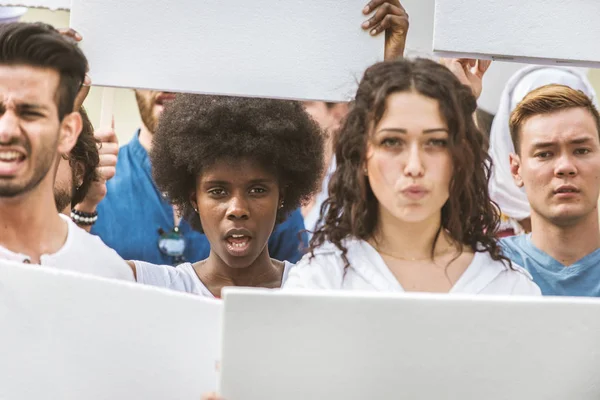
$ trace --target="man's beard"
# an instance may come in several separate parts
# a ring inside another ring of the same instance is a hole
[[[72,207],[72,204],[71,204],[74,193],[75,187],[68,188],[62,187],[55,187],[54,192],[54,196],[58,211],[61,212],[66,209]]]
[[[142,96],[136,90],[135,95],[139,110],[141,118],[143,123],[150,132],[153,133],[157,130],[158,122],[153,113],[153,108],[157,93],[153,93],[153,94],[149,99]]]
[[[69,210],[84,199],[78,196],[78,182],[81,182],[82,177],[78,177],[78,170],[77,166],[72,164],[70,160],[66,159],[58,161],[60,162],[65,161],[69,167],[69,174],[67,180],[59,178],[64,174],[57,174],[54,185],[54,196],[58,211]],[[59,166],[59,172],[60,170],[60,164]]]
[[[0,197],[13,198],[35,189],[46,176],[53,166],[58,140],[58,134],[52,144],[44,143],[40,143],[40,152],[36,160],[32,160],[30,143],[23,143],[27,153],[26,162],[34,161],[33,173],[30,179],[25,182],[12,182],[8,178],[5,183],[4,179],[0,178]],[[12,145],[19,144],[17,138],[6,145]]]

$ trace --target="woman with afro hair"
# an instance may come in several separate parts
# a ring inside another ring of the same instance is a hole
[[[365,72],[350,110],[334,144],[337,167],[330,180],[328,197],[322,208],[320,226],[312,237],[310,250],[291,272],[284,288],[298,288],[403,292],[407,291],[482,294],[541,294],[528,273],[502,255],[495,235],[499,222],[499,211],[489,198],[488,187],[490,161],[483,147],[483,139],[475,124],[473,115],[487,63],[471,60],[444,60],[448,67],[430,60],[418,59],[378,63]]]
[[[323,168],[323,136],[318,126],[307,114],[300,103],[291,101],[181,94],[164,111],[154,138],[153,149],[150,155],[153,167],[153,176],[159,190],[167,196],[193,228],[205,234],[211,246],[209,257],[193,264],[183,263],[176,267],[156,265],[138,261],[130,261],[138,282],[206,296],[220,297],[222,288],[228,286],[279,288],[286,279],[291,264],[270,259],[267,242],[276,224],[283,221],[286,215],[308,201],[317,189]]]

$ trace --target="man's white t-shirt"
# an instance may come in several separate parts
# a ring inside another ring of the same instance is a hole
[[[405,291],[377,251],[366,241],[354,239],[344,241],[350,266],[346,268],[339,249],[331,243],[327,243],[315,250],[315,256],[311,259],[310,254],[305,255],[301,261],[291,270],[283,289],[306,289],[351,290],[387,292],[401,292]],[[504,295],[541,295],[540,289],[533,281],[528,272],[513,263],[513,270],[504,262],[493,260],[488,252],[474,254],[473,260],[452,288],[449,293]]]
[[[56,253],[40,255],[40,265],[102,277],[130,281],[134,281],[133,272],[129,266],[115,251],[104,244],[100,238],[87,232],[79,227],[67,216],[60,214],[61,218],[67,223],[68,229],[67,237],[63,246]],[[25,263],[31,263],[30,256],[13,252],[0,245],[0,259]]]
[[[137,282],[145,284],[164,288],[214,298],[214,296],[199,278],[194,269],[192,263],[182,263],[176,267],[165,265],[157,265],[142,261],[132,261],[135,265]],[[285,283],[294,264],[284,261],[284,270],[282,278],[282,284]]]

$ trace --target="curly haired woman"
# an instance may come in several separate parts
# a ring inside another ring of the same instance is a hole
[[[292,271],[284,287],[402,292],[406,291],[501,294],[540,294],[539,289],[523,269],[510,263],[501,253],[495,236],[500,214],[488,195],[489,158],[482,146],[482,136],[475,125],[473,115],[476,108],[476,99],[471,88],[458,80],[461,60],[454,60],[449,66],[457,75],[444,66],[429,60],[418,59],[379,63],[369,68],[363,78],[348,116],[336,138],[335,149],[338,164],[329,184],[329,196],[322,209],[321,222],[311,241],[311,250]]]
[[[205,234],[211,246],[209,257],[194,264],[184,263],[176,267],[155,265],[138,261],[131,261],[138,282],[206,296],[219,297],[224,286],[238,286],[280,288],[287,276],[292,264],[271,259],[267,245],[268,239],[276,224],[284,220],[286,215],[307,201],[317,189],[322,171],[323,137],[317,125],[297,102],[251,98],[223,97],[185,94],[179,96],[165,109],[154,137],[153,149],[151,155],[154,179],[158,187],[181,212],[193,228]]]

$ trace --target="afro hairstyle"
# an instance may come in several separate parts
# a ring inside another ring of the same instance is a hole
[[[188,94],[179,94],[176,99],[169,103],[161,115],[157,129],[153,137],[153,145],[150,155],[154,180],[159,190],[165,193],[172,203],[195,230],[203,232],[200,219],[190,202],[190,195],[196,192],[196,179],[203,171],[221,160],[247,159],[274,173],[283,192],[283,206],[277,213],[277,223],[281,222],[294,210],[309,200],[319,187],[324,167],[323,162],[324,135],[318,125],[306,112],[299,102],[281,100]]]

